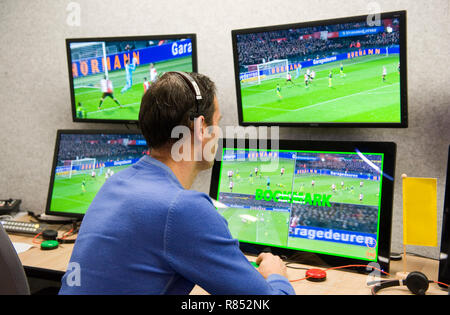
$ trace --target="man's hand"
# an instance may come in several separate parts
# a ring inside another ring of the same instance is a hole
[[[259,266],[258,270],[266,280],[271,274],[278,274],[283,276],[287,278],[287,269],[284,263],[279,256],[275,256],[270,253],[262,253],[257,257],[256,262]]]

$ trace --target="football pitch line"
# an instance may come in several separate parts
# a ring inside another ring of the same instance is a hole
[[[136,102],[136,103],[127,104],[127,105],[118,106],[110,108],[105,108],[107,109],[100,110],[89,112],[89,114],[93,114],[107,111],[116,110],[122,108],[128,107],[132,107],[138,105],[140,105],[140,102]]]
[[[367,90],[352,94],[337,98],[318,103],[303,107],[293,110],[278,108],[271,108],[258,105],[252,106],[245,106],[248,108],[259,108],[267,110],[283,111],[288,112],[295,112],[300,111],[306,109],[312,108],[317,106],[344,99],[363,94],[368,93],[366,94],[370,94],[369,92],[377,91],[378,90],[397,85],[401,84],[399,83],[395,83],[386,86],[375,88],[376,89]]]

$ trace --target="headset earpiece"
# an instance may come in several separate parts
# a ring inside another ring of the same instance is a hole
[[[184,72],[178,71],[167,72],[169,73],[175,73],[182,77],[183,79],[188,85],[193,92],[195,96],[196,107],[196,111],[192,113],[191,114],[189,119],[193,121],[201,115],[199,111],[199,103],[203,98],[199,87],[196,81],[188,74]]]
[[[407,277],[405,281],[404,281],[409,290],[413,293],[417,295],[425,295],[425,294],[429,287],[429,282],[430,282],[426,276],[423,273],[415,271],[417,272],[411,272]]]
[[[405,280],[395,280],[377,281],[373,281],[366,284],[371,285],[376,285],[372,288],[372,292],[375,294],[379,291],[386,288],[390,287],[406,285],[411,292],[416,295],[425,295],[426,291],[428,290],[430,281],[423,273],[415,271],[410,273]]]

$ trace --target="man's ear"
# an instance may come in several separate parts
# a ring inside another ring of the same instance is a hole
[[[205,123],[205,117],[202,115],[200,115],[200,116],[194,119],[194,140],[202,142],[204,135],[206,126]]]

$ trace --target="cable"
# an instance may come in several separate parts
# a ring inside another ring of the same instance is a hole
[[[42,244],[40,243],[35,241],[41,234],[42,236],[42,232],[39,233],[33,237],[32,242],[35,244]]]

